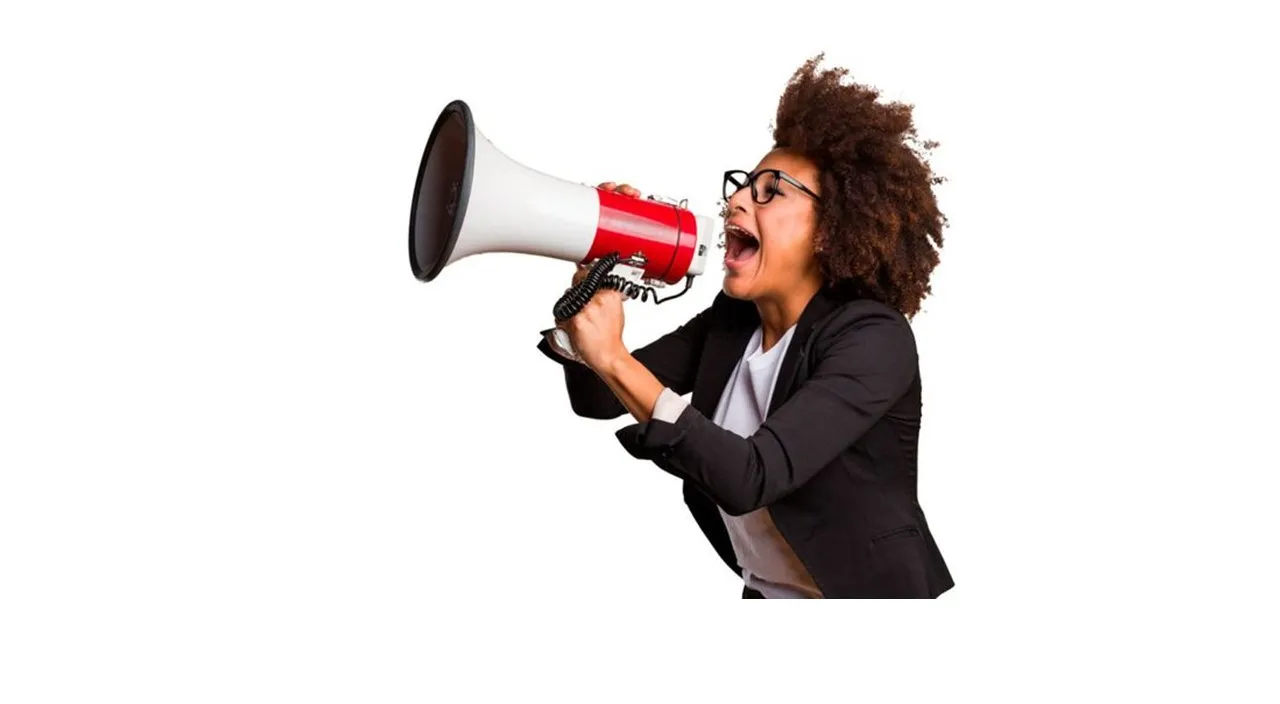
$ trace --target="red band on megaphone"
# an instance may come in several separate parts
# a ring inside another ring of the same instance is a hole
[[[637,253],[642,254],[646,261],[644,269],[646,277],[674,284],[683,279],[693,258],[697,240],[697,225],[695,216],[689,211],[667,203],[623,195],[613,191],[598,189],[600,208],[596,234],[586,260],[590,261],[616,251],[624,261]]]

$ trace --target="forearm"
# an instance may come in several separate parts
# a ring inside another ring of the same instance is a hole
[[[653,461],[664,470],[697,485],[730,515],[743,515],[787,496],[827,467],[886,417],[918,381],[918,362],[908,322],[899,314],[869,305],[849,307],[845,315],[835,319],[815,344],[823,350],[805,379],[776,410],[770,410],[764,423],[747,438],[720,426],[701,413],[686,410],[670,422],[641,422],[618,430],[617,437],[632,456]]]
[[[623,352],[595,371],[616,397],[638,422],[643,423],[649,421],[657,400],[665,388],[661,381],[644,365],[628,352]]]

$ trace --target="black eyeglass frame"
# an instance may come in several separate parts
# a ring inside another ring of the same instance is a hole
[[[750,186],[753,201],[758,204],[765,204],[771,201],[776,193],[772,189],[762,201],[756,186],[758,178],[765,174],[773,174],[776,178],[794,186],[820,203],[822,199],[802,183],[779,169],[763,169],[753,174],[743,170],[737,169],[724,171],[724,183],[723,194],[726,204],[733,195],[743,188]],[[740,183],[734,178],[739,175],[745,183]],[[730,183],[734,186],[733,191],[729,192]]]

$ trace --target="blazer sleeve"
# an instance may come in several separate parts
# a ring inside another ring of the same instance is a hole
[[[851,305],[836,315],[827,329],[814,338],[812,375],[750,436],[745,438],[714,424],[693,406],[686,406],[673,423],[655,419],[622,427],[615,435],[633,457],[650,460],[666,471],[697,484],[730,515],[741,515],[770,504],[800,487],[870,429],[910,387],[917,373],[917,350],[908,322],[892,309]]]
[[[678,327],[644,346],[632,351],[632,355],[669,389],[679,396],[691,392],[706,332],[712,312],[710,306]],[[540,332],[541,339],[536,347],[545,355],[562,366],[565,383],[572,410],[579,416],[595,419],[614,419],[629,412],[608,387],[588,366],[561,356],[552,349],[545,335],[551,328]]]

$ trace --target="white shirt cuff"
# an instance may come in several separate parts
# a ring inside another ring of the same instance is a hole
[[[557,336],[558,328],[553,328],[545,333],[544,337],[547,341],[551,350],[561,357],[572,362],[582,362],[581,358],[572,353],[567,349],[560,346],[557,341]]]
[[[669,423],[675,423],[681,413],[688,404],[687,400],[678,395],[669,388],[664,388],[656,402],[651,414],[651,418]]]

